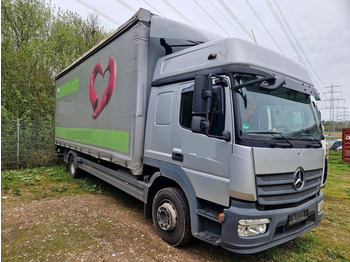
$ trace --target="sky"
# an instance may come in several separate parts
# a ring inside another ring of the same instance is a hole
[[[125,22],[141,7],[149,10],[154,13],[166,18],[208,30],[226,37],[234,37],[243,39],[271,49],[303,65],[309,73],[314,84],[321,94],[321,101],[317,104],[321,111],[323,120],[332,120],[331,107],[331,99],[334,98],[334,121],[350,120],[350,0],[344,0],[217,0],[98,0],[50,0],[51,4],[64,10],[69,10],[77,13],[85,19],[90,13],[97,13],[102,26],[108,31],[112,31]]]

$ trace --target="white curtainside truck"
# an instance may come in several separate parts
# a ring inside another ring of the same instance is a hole
[[[183,245],[193,237],[238,253],[255,253],[288,241],[311,230],[321,222],[323,197],[321,190],[327,179],[327,159],[321,143],[322,137],[322,128],[315,100],[319,100],[319,95],[305,69],[296,63],[266,48],[236,38],[223,38],[211,33],[154,15],[141,8],[132,18],[58,75],[56,81],[55,143],[59,152],[63,153],[70,174],[74,179],[84,170],[137,198],[144,203],[144,217],[152,218],[156,231],[162,239],[174,246]]]

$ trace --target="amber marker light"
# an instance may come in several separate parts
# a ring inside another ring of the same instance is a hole
[[[212,53],[208,56],[208,60],[211,60],[216,58],[217,56],[217,54],[216,53]]]
[[[222,222],[226,221],[225,220],[225,214],[224,213],[220,213],[218,216],[218,220]]]

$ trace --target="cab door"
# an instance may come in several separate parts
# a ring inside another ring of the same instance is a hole
[[[191,132],[192,110],[192,106],[194,82],[186,82],[178,85],[176,93],[177,98],[174,107],[174,113],[171,162],[181,167],[189,178],[195,190],[197,197],[219,204],[229,206],[229,190],[230,162],[232,147],[232,140],[228,142],[222,139],[211,137],[204,134]],[[221,136],[224,130],[228,130],[232,135],[231,102],[229,88],[221,86],[213,86],[213,94],[211,110],[209,114],[209,134],[216,136]]]

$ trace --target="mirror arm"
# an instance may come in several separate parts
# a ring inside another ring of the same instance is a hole
[[[281,78],[275,78],[274,84],[273,82],[272,84],[268,81],[266,81],[268,84],[265,83],[265,81],[261,82],[259,86],[261,88],[271,90],[277,89],[284,85],[285,84],[285,80]]]
[[[250,81],[244,83],[233,87],[232,90],[235,91],[236,91],[242,88],[253,85],[259,83],[259,87],[263,89],[272,90],[279,88],[285,84],[285,80],[281,78],[272,76],[267,76],[265,77]]]
[[[212,73],[211,72],[208,76],[208,90],[203,91],[202,93],[202,97],[203,99],[207,99],[207,104],[206,115],[205,117],[207,122],[209,122],[209,113],[211,108],[212,98],[212,77],[215,77],[222,80],[224,78],[216,74]],[[204,131],[207,133],[209,127]]]
[[[276,79],[274,76],[269,76],[261,78],[255,80],[249,81],[239,85],[233,87],[232,90],[236,91],[237,90],[247,86],[253,85],[257,83],[266,82],[264,81],[268,82],[272,81]]]
[[[212,77],[217,75],[213,74],[212,72],[208,77],[208,90],[203,91],[202,94],[202,98],[206,99],[207,101],[207,105],[205,119],[206,123],[209,123],[209,113],[211,108],[212,96]],[[206,124],[205,128],[205,132],[208,136],[209,127],[210,126]]]

